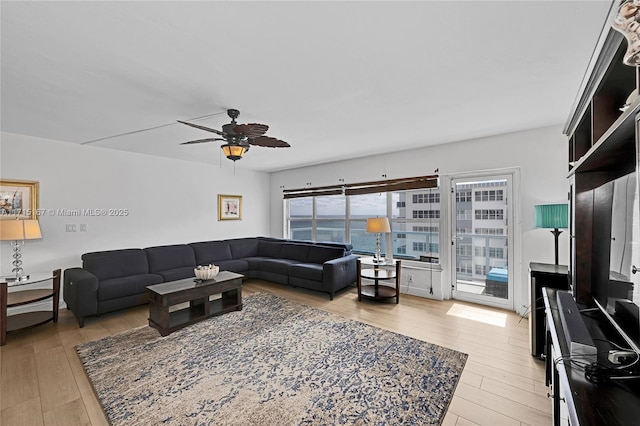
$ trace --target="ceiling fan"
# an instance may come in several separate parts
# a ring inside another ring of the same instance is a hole
[[[232,119],[231,123],[222,126],[222,131],[191,123],[179,120],[176,120],[180,123],[199,129],[214,133],[220,136],[219,138],[209,138],[190,141],[181,143],[183,145],[212,142],[213,141],[227,141],[221,147],[226,157],[234,162],[242,158],[249,149],[251,145],[274,148],[283,148],[290,147],[290,143],[268,136],[264,136],[269,127],[264,124],[253,123],[243,124],[237,124],[236,119],[240,113],[237,109],[228,109],[227,114]]]

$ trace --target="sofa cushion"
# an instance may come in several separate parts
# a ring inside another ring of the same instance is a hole
[[[275,258],[281,258],[282,249],[284,244],[280,242],[268,241],[264,241],[260,240],[258,247],[258,256],[264,257]]]
[[[100,301],[120,298],[140,294],[147,293],[146,286],[157,284],[164,282],[163,277],[156,274],[139,274],[105,280],[101,281],[98,290],[98,300]]]
[[[300,264],[291,265],[289,269],[289,275],[292,277],[304,278],[305,279],[322,282],[323,278],[323,265],[315,263],[298,263]]]
[[[157,273],[160,271],[165,271],[178,268],[187,267],[194,268],[196,264],[193,249],[188,245],[169,245],[167,246],[160,246],[145,248],[144,250],[147,255],[150,273]]]
[[[82,255],[83,264],[83,268],[94,275],[101,281],[113,278],[125,277],[133,275],[148,274],[149,272],[148,262],[146,253],[141,249],[123,249],[121,250],[115,250],[98,252],[86,253]]]
[[[258,240],[255,238],[243,238],[237,239],[228,240],[231,249],[232,259],[238,259],[256,256],[258,255]]]
[[[189,244],[192,248],[194,252],[197,265],[219,264],[217,262],[225,260],[232,260],[232,255],[230,246],[227,241],[209,241],[207,242],[198,242]]]
[[[323,264],[324,262],[344,256],[344,249],[336,247],[312,246],[309,250],[308,258],[308,262],[311,263]]]
[[[161,275],[165,282],[174,281],[195,277],[194,267],[180,267],[182,268],[177,268],[161,271],[156,272],[156,274]]]
[[[259,263],[259,269],[264,272],[267,272],[284,275],[288,275],[290,266],[300,262],[295,260],[285,259],[265,259]]]
[[[234,259],[230,260],[226,260],[217,262],[216,265],[219,266],[220,270],[224,270],[242,274],[246,273],[249,269],[249,263],[244,259]]]
[[[282,249],[281,258],[286,259],[296,260],[300,262],[306,262],[308,258],[308,255],[310,247],[309,245],[301,244],[284,244]]]

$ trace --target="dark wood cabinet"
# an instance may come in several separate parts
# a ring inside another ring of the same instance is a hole
[[[625,65],[622,60],[628,44],[621,34],[611,28],[611,23],[622,1],[614,1],[596,49],[565,129],[568,138],[569,154],[569,182],[571,206],[570,228],[571,250],[569,270],[573,293],[578,303],[593,304],[593,297],[604,296],[598,293],[604,287],[603,283],[609,279],[611,242],[611,214],[613,202],[613,181],[637,170],[637,117],[640,110],[640,97],[627,106],[626,101],[637,87],[640,74],[638,68]]]
[[[558,265],[532,262],[529,267],[530,279],[530,296],[531,304],[529,322],[530,346],[532,356],[542,359],[545,355],[546,331],[543,296],[542,289],[546,287],[556,289],[568,290],[569,286],[568,279],[568,267],[565,265]]]
[[[624,385],[620,382],[593,383],[594,374],[586,374],[588,368],[604,371],[611,343],[624,344],[609,318],[599,309],[592,309],[598,302],[606,307],[612,290],[612,273],[623,264],[613,257],[613,247],[619,247],[612,228],[617,228],[615,212],[619,210],[621,202],[616,198],[621,180],[637,182],[638,158],[638,119],[640,111],[640,99],[637,95],[640,68],[623,64],[623,57],[627,49],[627,40],[610,26],[624,0],[614,0],[596,47],[565,128],[565,133],[568,137],[569,169],[568,182],[570,205],[570,239],[569,286],[581,313],[580,317],[597,347],[598,357],[597,368],[570,352],[570,342],[566,341],[564,333],[574,326],[562,323],[557,310],[554,290],[547,290],[545,297],[549,336],[552,340],[547,342],[548,377],[553,378],[552,392],[554,399],[554,424],[633,424],[639,415],[636,395],[640,385],[640,379],[629,380]],[[557,410],[563,406],[567,416],[562,416]],[[625,203],[632,204],[627,195]],[[638,218],[624,220],[631,223]]]

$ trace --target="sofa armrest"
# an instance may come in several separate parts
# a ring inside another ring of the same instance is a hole
[[[98,278],[87,270],[80,268],[72,268],[64,270],[63,297],[68,309],[72,311],[79,321],[80,328],[84,326],[84,317],[98,314],[98,289],[99,287]]]
[[[335,291],[343,288],[357,281],[357,260],[358,256],[354,255],[348,255],[346,256],[334,259],[324,262],[323,267],[323,283],[326,289],[333,293]]]

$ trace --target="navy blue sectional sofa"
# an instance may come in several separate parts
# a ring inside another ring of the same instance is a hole
[[[64,270],[63,297],[69,310],[73,312],[82,328],[86,317],[147,303],[148,299],[146,287],[154,284],[194,277],[194,268],[198,265],[214,264],[225,270],[242,274],[247,278],[257,278],[279,283],[328,293],[332,301],[336,292],[357,281],[356,256],[351,253],[351,244],[322,243],[261,237],[256,237],[151,247],[140,249],[126,249],[87,253],[82,255],[82,268],[72,268]]]

